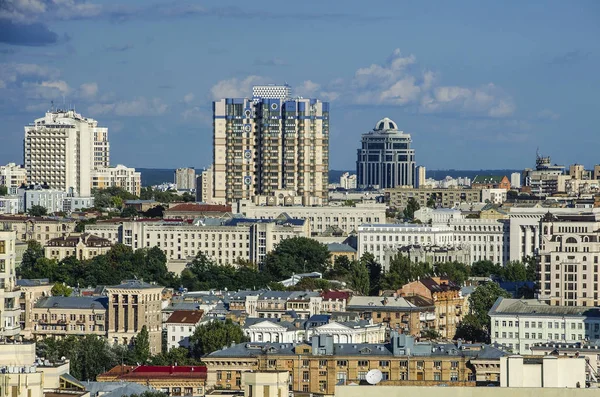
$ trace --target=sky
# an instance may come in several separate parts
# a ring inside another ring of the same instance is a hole
[[[212,160],[212,101],[219,98],[250,96],[252,84],[288,82],[295,94],[330,101],[330,169],[354,169],[361,135],[371,130],[379,119],[387,116],[412,137],[417,163],[431,169],[518,169],[534,166],[536,150],[558,164],[599,164],[600,89],[600,1],[580,1],[357,1],[309,0],[292,2],[186,1],[0,0],[0,164],[21,163],[24,126],[45,114],[53,102],[60,107],[71,107],[109,129],[112,164],[151,168],[208,167]]]

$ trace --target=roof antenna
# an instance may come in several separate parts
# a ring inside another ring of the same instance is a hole
[[[54,102],[55,101],[51,100],[51,112],[54,112]]]

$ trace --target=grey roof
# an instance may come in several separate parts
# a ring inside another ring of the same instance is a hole
[[[245,320],[244,327],[245,328],[267,321],[278,325],[287,329],[288,330],[300,330],[292,323],[287,321],[283,321],[278,318],[249,318]]]
[[[394,297],[389,298],[369,296],[352,296],[348,302],[346,309],[349,310],[380,310],[384,308],[387,310],[419,310],[423,308],[414,304],[402,297],[392,298]]]
[[[100,394],[104,397],[122,397],[134,394],[141,394],[146,391],[152,391],[152,389],[137,383],[120,381],[122,382],[83,382],[86,390],[90,392],[90,397],[95,397]]]
[[[175,302],[168,306],[163,309],[162,311],[166,312],[170,312],[178,310],[186,310],[191,311],[198,310],[200,309],[200,305],[199,303],[191,302]]]
[[[329,243],[328,245],[327,243],[328,250],[331,252],[343,252],[356,253],[356,249],[347,244],[337,243]]]
[[[301,226],[305,224],[306,220],[302,218],[298,219],[291,218],[279,219],[263,219],[241,218],[232,218],[225,223],[225,225],[230,226],[236,226],[240,224],[253,223],[274,223],[278,225],[285,225],[287,224],[295,226]]]
[[[261,293],[259,297],[259,299],[278,299],[285,300],[289,299],[290,295],[292,294],[291,292],[283,291],[266,291],[262,293]]]
[[[461,293],[463,297],[465,297],[469,295],[474,292],[476,287],[472,286],[463,286],[465,287],[461,287]]]
[[[108,297],[72,296],[68,297],[60,296],[53,296],[49,297],[45,297],[38,300],[35,304],[35,308],[49,308],[72,309],[86,309],[91,308],[104,309],[108,309]]]
[[[160,286],[156,285],[147,283],[141,280],[126,280],[121,283],[121,284],[115,286],[111,286],[108,288],[115,289],[144,289],[159,288],[163,288]]]
[[[494,304],[488,313],[490,316],[495,315],[521,315],[526,314],[534,316],[561,316],[584,317],[591,317],[600,318],[600,308],[595,308],[580,306],[551,306],[542,301],[534,299],[510,299],[499,297]]]
[[[25,287],[34,286],[41,286],[50,285],[49,279],[21,279],[16,281],[17,286],[27,286]]]
[[[230,297],[231,300],[240,300],[244,299],[244,301],[247,296],[254,296],[261,295],[262,292],[263,294],[263,290],[254,291],[248,290],[244,291],[240,291],[236,292],[233,296]]]

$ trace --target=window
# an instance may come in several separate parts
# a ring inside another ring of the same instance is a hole
[[[458,367],[458,361],[451,361],[451,369],[457,369]]]
[[[368,367],[368,365],[369,365],[367,360],[359,360],[358,362],[358,366],[361,367]]]
[[[363,371],[359,371],[358,374],[358,380],[365,380],[366,378],[366,376],[367,372]]]
[[[276,360],[268,360],[268,366],[271,367],[275,367],[276,365]]]
[[[380,361],[379,364],[380,367],[388,367],[389,365],[389,361]]]
[[[319,360],[319,366],[321,367],[325,367],[327,364],[327,360]]]
[[[451,372],[450,377],[450,381],[458,381],[458,373],[456,372]]]
[[[303,381],[308,382],[309,380],[309,373],[308,371],[304,371],[303,374]]]
[[[345,360],[338,360],[337,362],[337,366],[339,367],[343,367],[347,366],[347,361]]]
[[[434,381],[441,381],[441,373],[439,372],[434,372]]]
[[[442,362],[440,361],[434,361],[434,367],[437,368],[441,368]]]

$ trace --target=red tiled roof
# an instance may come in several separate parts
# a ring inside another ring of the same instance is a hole
[[[193,311],[178,310],[173,312],[166,322],[167,323],[195,324],[199,322],[203,315],[203,310]]]
[[[325,291],[327,292],[322,292],[321,295],[324,300],[336,300],[334,299],[343,300],[348,300],[350,296],[351,295],[347,292],[339,291]]]
[[[165,211],[166,212],[219,212],[224,213],[231,212],[231,206],[223,205],[200,204],[188,203],[179,204]]]

